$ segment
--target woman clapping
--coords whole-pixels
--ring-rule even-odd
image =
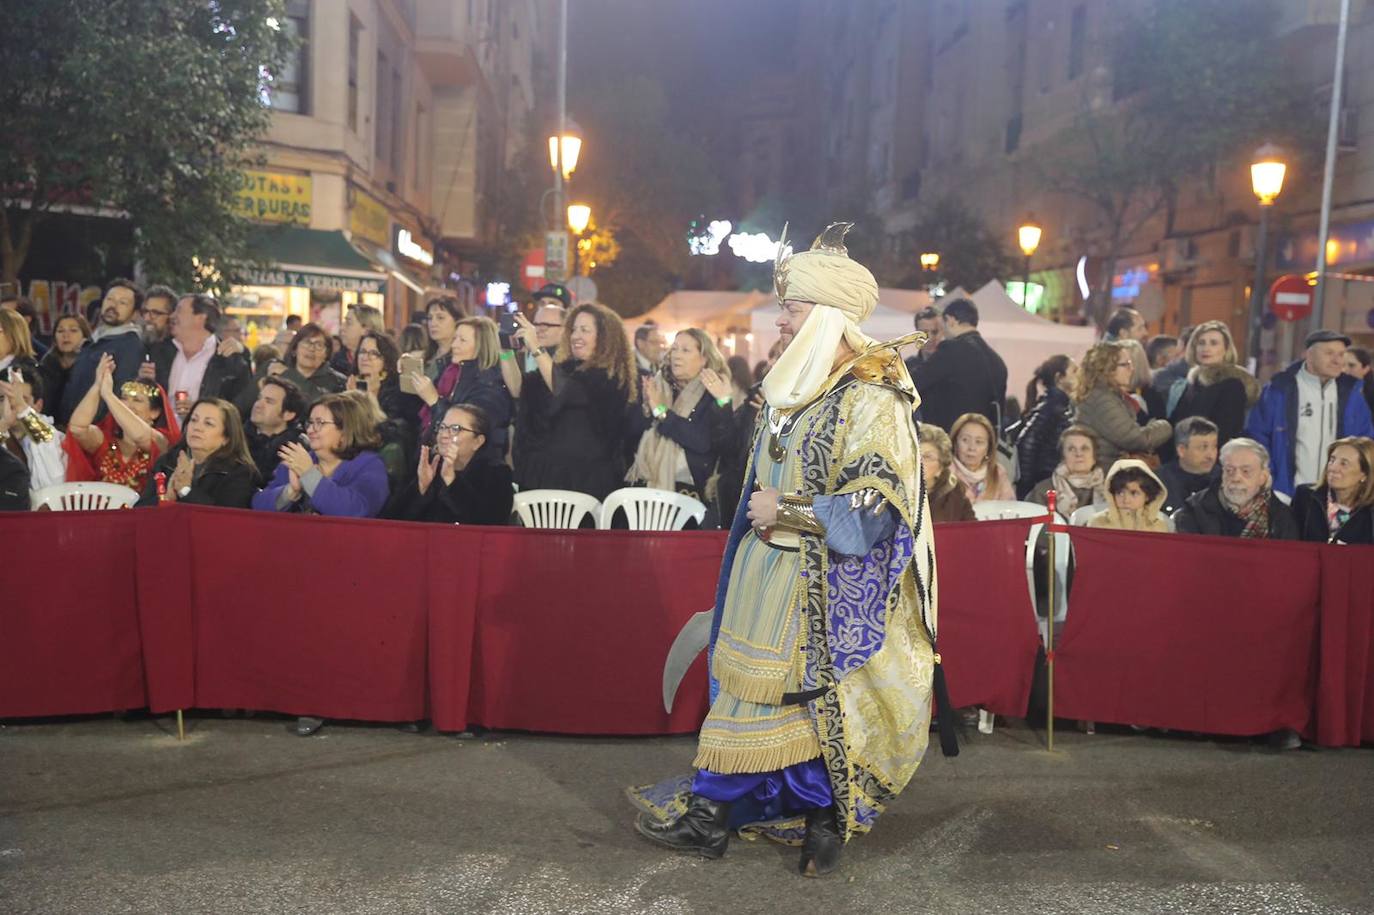
[[[509,521],[513,503],[512,473],[508,465],[486,453],[483,448],[489,431],[489,420],[484,410],[472,404],[458,404],[449,408],[436,428],[437,443],[434,449],[422,445],[415,479],[401,493],[387,515],[403,520],[445,523],[500,525]]]

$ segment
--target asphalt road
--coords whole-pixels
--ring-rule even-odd
[[[496,734],[469,741],[377,727],[331,725],[311,739],[287,734],[280,719],[194,719],[187,742],[176,742],[165,721],[90,720],[0,727],[0,913],[25,913],[520,913],[930,912],[941,913],[1374,913],[1374,754],[1367,750],[1273,752],[1256,743],[1114,732],[1088,736],[1060,730],[1054,755],[1044,752],[1041,734],[1013,724],[988,737],[973,732],[956,760],[931,752],[909,788],[871,833],[848,846],[840,874],[818,881],[796,875],[796,850],[737,840],[718,863],[663,852],[635,835],[623,787],[687,770],[694,744],[687,738],[595,739]]]

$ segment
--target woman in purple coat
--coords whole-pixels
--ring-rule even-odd
[[[307,513],[339,517],[376,517],[388,500],[389,486],[385,465],[377,453],[381,441],[371,418],[356,398],[330,393],[312,404],[306,428],[310,450],[293,441],[284,445],[278,454],[281,460],[270,484],[254,496],[252,506],[255,510]]]

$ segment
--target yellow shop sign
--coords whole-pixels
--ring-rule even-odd
[[[261,222],[292,224],[306,226],[310,223],[312,197],[312,179],[307,175],[301,175],[249,170],[239,174],[236,190],[235,211],[242,217]]]
[[[375,198],[357,189],[351,189],[350,230],[353,236],[364,239],[384,248],[390,243],[390,215],[387,209]]]

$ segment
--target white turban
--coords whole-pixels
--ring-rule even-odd
[[[876,342],[862,333],[858,326],[872,314],[878,301],[878,285],[870,270],[848,257],[841,240],[849,224],[838,224],[824,231],[812,249],[780,260],[775,268],[775,287],[779,300],[814,302],[816,306],[806,318],[800,330],[765,377],[762,389],[769,406],[784,410],[806,404],[816,397],[831,375],[841,339],[858,355]]]

